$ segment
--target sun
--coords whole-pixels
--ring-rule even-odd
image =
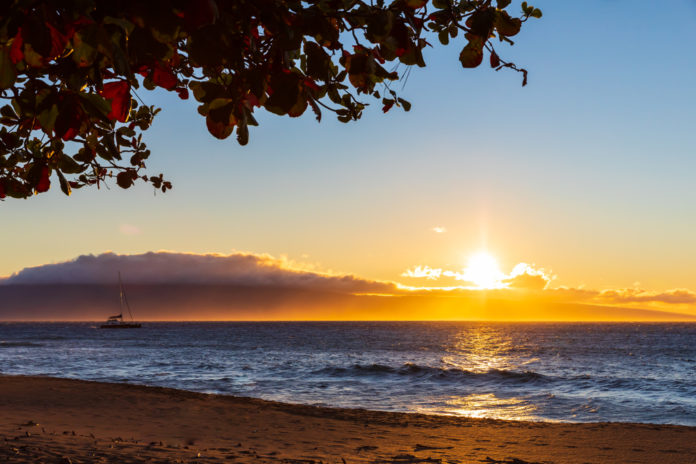
[[[463,279],[473,283],[478,289],[493,289],[503,287],[502,280],[505,276],[500,270],[497,261],[493,256],[486,252],[478,252],[470,257],[463,275]]]

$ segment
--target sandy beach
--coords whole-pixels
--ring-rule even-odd
[[[358,462],[408,464],[413,463],[656,463],[696,463],[696,427],[616,423],[572,424],[502,421],[312,407],[219,395],[200,394],[171,389],[38,377],[0,376],[0,460],[19,463],[194,463],[239,462],[304,464]]]

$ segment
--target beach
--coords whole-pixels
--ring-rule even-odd
[[[19,463],[147,463],[211,463],[215,462],[312,463],[368,462],[373,463],[588,463],[696,463],[696,427],[619,423],[563,423],[508,421],[314,407],[223,395],[207,394],[157,387],[28,376],[0,376],[0,460]]]

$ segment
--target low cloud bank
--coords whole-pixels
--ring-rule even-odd
[[[14,285],[49,284],[113,284],[117,279],[118,272],[121,272],[124,282],[143,284],[224,284],[248,286],[263,286],[304,288],[351,293],[391,293],[397,290],[393,283],[365,279],[352,275],[331,275],[305,270],[284,259],[275,258],[269,255],[238,253],[228,255],[161,252],[151,252],[135,255],[120,255],[111,252],[98,255],[83,255],[71,261],[26,268],[5,279],[2,283]]]
[[[632,289],[605,290],[598,293],[598,298],[605,302],[612,303],[655,303],[678,304],[692,304],[696,303],[696,292],[686,289],[674,289],[661,292],[652,292],[641,289],[632,288]]]
[[[318,272],[307,266],[265,254],[235,253],[227,255],[152,252],[136,255],[121,255],[113,253],[80,256],[74,260],[24,269],[0,281],[0,320],[102,320],[118,308],[117,274],[121,272],[131,301],[137,310],[137,318],[144,320],[499,320],[695,320],[691,307],[696,301],[696,293],[682,288],[655,293],[640,289],[595,290],[579,288],[551,287],[552,277],[548,272],[523,263],[516,266],[509,274],[498,273],[500,285],[485,290],[473,288],[462,278],[466,273],[426,267],[413,268],[407,276],[435,286],[403,286],[392,282],[371,280],[348,274],[338,275]]]
[[[322,273],[286,259],[265,254],[235,253],[229,255],[181,253],[160,251],[134,255],[122,255],[109,252],[98,255],[84,255],[69,261],[26,268],[0,281],[1,287],[57,284],[62,285],[115,285],[119,270],[126,284],[161,285],[214,285],[306,290],[350,294],[445,296],[449,295],[474,296],[483,291],[496,298],[516,298],[519,294],[549,302],[625,306],[648,305],[654,308],[677,307],[684,311],[696,305],[696,292],[688,289],[674,289],[662,291],[650,291],[638,288],[608,289],[602,290],[567,287],[553,287],[552,282],[555,277],[548,271],[523,263],[516,265],[509,274],[500,273],[499,286],[485,290],[473,288],[466,272],[417,266],[403,272],[402,277],[419,280],[426,285],[408,286],[386,281],[372,280],[349,274],[334,274]]]
[[[553,280],[553,276],[543,269],[538,269],[533,266],[526,263],[518,263],[509,274],[499,273],[496,284],[493,288],[500,289],[542,290],[548,287],[549,283]],[[425,279],[429,281],[436,281],[442,279],[448,279],[451,281],[463,282],[462,286],[469,289],[476,290],[475,277],[469,269],[464,269],[461,271],[455,271],[419,265],[409,269],[402,273],[402,277],[417,279]]]
[[[500,273],[497,285],[488,289],[477,289],[474,282],[469,276],[469,270],[455,271],[419,265],[406,270],[401,276],[411,279],[419,279],[428,283],[428,287],[408,287],[413,291],[426,290],[430,293],[441,291],[476,292],[485,291],[502,296],[511,290],[519,290],[536,295],[544,300],[605,305],[629,305],[642,304],[662,306],[692,305],[696,304],[696,292],[688,289],[680,288],[661,291],[650,291],[638,288],[605,289],[603,290],[567,287],[552,287],[551,283],[556,277],[549,272],[525,263],[518,263],[509,274]],[[433,286],[434,282],[441,285]]]

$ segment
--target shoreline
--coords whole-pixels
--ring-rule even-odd
[[[335,407],[316,404],[280,401],[250,396],[235,395],[226,393],[213,393],[170,387],[137,383],[100,380],[94,380],[31,374],[5,374],[0,372],[0,395],[2,391],[2,379],[7,378],[20,378],[41,380],[45,379],[62,380],[79,383],[103,385],[116,385],[154,391],[167,395],[183,396],[190,394],[193,398],[204,399],[212,397],[242,401],[261,403],[260,407],[273,407],[287,412],[311,416],[321,416],[330,414],[334,417],[349,420],[350,418],[363,417],[370,414],[387,416],[392,415],[432,419],[441,418],[448,423],[459,421],[471,421],[534,424],[601,425],[624,425],[668,427],[683,427],[696,430],[696,426],[668,423],[633,422],[623,421],[582,421],[541,419],[537,420],[525,419],[503,419],[484,417],[473,417],[455,414],[381,410],[356,407]],[[312,410],[317,411],[313,415]]]
[[[482,324],[560,324],[575,325],[589,324],[604,325],[608,324],[623,325],[633,324],[656,325],[685,324],[696,324],[696,315],[688,319],[660,320],[626,320],[622,319],[610,320],[528,319],[495,319],[491,320],[485,319],[379,319],[372,320],[354,319],[240,319],[220,320],[216,319],[194,320],[185,319],[175,320],[147,319],[137,318],[136,322],[157,324],[178,323],[224,324],[233,323],[266,324],[301,324],[312,323],[325,324],[344,323],[348,324],[363,323],[369,324],[392,323],[430,323],[457,324],[461,323]],[[20,319],[0,319],[0,324],[89,324],[103,324],[105,320],[94,320],[90,319],[78,320],[43,319],[32,320]]]
[[[696,456],[696,427],[618,422],[577,423],[513,421],[325,407],[275,402],[253,398],[201,393],[162,387],[45,377],[0,375],[0,457],[16,463],[58,462],[66,456],[72,462],[253,462],[317,464],[321,462],[420,463],[570,463],[684,463]]]

